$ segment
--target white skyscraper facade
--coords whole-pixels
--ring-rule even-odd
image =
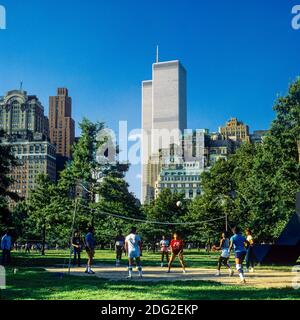
[[[186,71],[179,61],[160,62],[154,63],[152,67],[152,80],[142,82],[142,130],[143,134],[142,139],[141,159],[142,159],[141,199],[142,203],[146,202],[154,198],[155,181],[159,172],[159,168],[151,168],[150,162],[159,159],[159,153],[161,149],[169,148],[171,144],[180,144],[182,134],[187,126],[187,105],[186,82]]]

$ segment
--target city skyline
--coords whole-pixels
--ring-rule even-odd
[[[215,131],[233,115],[248,124],[251,130],[268,129],[273,116],[272,106],[277,94],[286,92],[289,83],[299,74],[298,57],[300,32],[291,28],[291,13],[292,3],[281,3],[263,4],[258,1],[244,5],[232,0],[225,4],[219,1],[212,5],[205,1],[195,4],[190,1],[182,5],[177,1],[173,1],[170,15],[165,16],[169,7],[167,3],[161,4],[159,12],[155,11],[155,5],[140,4],[136,1],[126,2],[116,1],[111,4],[89,2],[87,7],[78,7],[75,2],[71,10],[67,2],[60,2],[60,13],[54,10],[58,2],[43,4],[33,1],[19,2],[2,0],[7,12],[7,29],[0,31],[1,46],[0,61],[1,66],[0,95],[4,95],[9,90],[18,89],[20,81],[24,81],[24,90],[39,97],[48,115],[48,98],[57,87],[67,87],[72,94],[73,100],[73,111],[78,134],[78,123],[84,115],[93,120],[106,121],[108,126],[116,130],[119,120],[128,120],[129,130],[141,127],[140,118],[141,103],[140,82],[144,79],[150,78],[149,64],[155,62],[155,46],[159,43],[161,60],[180,59],[188,71],[188,128],[206,128]],[[139,181],[136,177],[140,171],[140,167],[132,167],[127,177],[132,189],[139,197]],[[65,20],[72,22],[68,28],[61,28],[60,16],[68,11]],[[155,14],[155,20],[163,21],[159,26],[151,23],[151,14]],[[39,19],[35,20],[32,14],[34,8]],[[144,34],[147,34],[147,41],[139,41]],[[31,46],[23,46],[30,40]],[[109,38],[105,31],[110,28]],[[114,12],[117,6],[121,12]],[[222,25],[222,34],[218,31]],[[180,22],[183,16],[185,23]]]

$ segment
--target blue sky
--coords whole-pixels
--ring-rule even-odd
[[[48,114],[48,96],[56,94],[56,87],[67,86],[73,99],[73,115],[77,123],[85,116],[94,121],[105,121],[112,129],[117,129],[119,120],[127,120],[129,129],[140,127],[141,111],[141,80],[151,79],[151,65],[154,61],[156,44],[160,45],[160,60],[180,59],[188,72],[188,128],[207,128],[214,131],[230,117],[235,116],[249,124],[251,130],[268,128],[274,116],[272,105],[278,93],[284,94],[289,83],[300,74],[300,32],[291,28],[291,8],[300,1],[268,0],[241,1],[237,0],[150,0],[85,0],[0,0],[0,4],[7,8],[7,30],[0,30],[0,95],[11,89],[18,88],[21,79],[25,90],[40,97]],[[139,166],[133,166],[127,176],[132,190],[139,196],[140,190],[138,178]]]

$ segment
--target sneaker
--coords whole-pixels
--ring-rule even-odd
[[[183,270],[183,274],[186,274],[186,270]]]
[[[234,274],[234,270],[231,269],[229,272],[229,276],[232,277]]]
[[[86,273],[90,274],[94,274],[96,273],[91,270]]]
[[[165,273],[170,273],[170,270],[169,270]]]
[[[88,270],[86,268],[85,273],[88,273]]]
[[[246,280],[244,279],[242,280],[241,281],[242,284],[246,284]]]
[[[127,278],[127,279],[131,280],[132,279],[132,275],[128,275]]]
[[[164,266],[162,262],[161,265],[162,268]]]
[[[216,271],[218,272],[214,275],[216,276],[220,276],[221,275],[219,271]]]
[[[248,267],[247,269],[246,267],[245,272],[248,273],[249,271]]]
[[[254,272],[254,268],[250,268],[250,272],[253,273]]]

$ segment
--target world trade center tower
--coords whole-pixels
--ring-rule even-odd
[[[141,192],[141,203],[149,202],[154,196],[154,185],[160,170],[159,165],[151,165],[151,162],[158,158],[160,149],[169,148],[171,143],[179,144],[180,138],[187,126],[187,118],[186,114],[187,106],[186,83],[186,72],[180,61],[176,60],[175,61],[157,62],[152,65],[152,80],[142,81],[142,135],[141,158],[142,163]]]

